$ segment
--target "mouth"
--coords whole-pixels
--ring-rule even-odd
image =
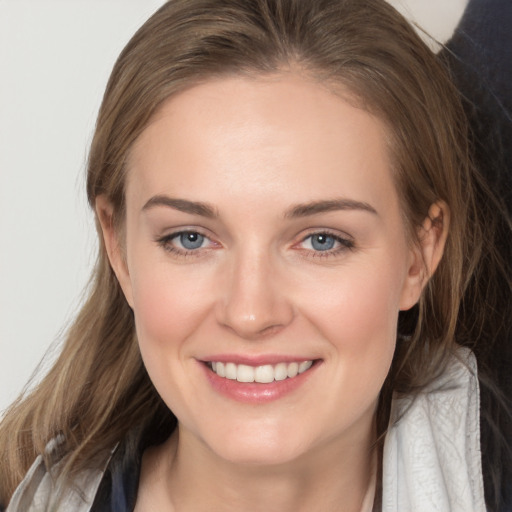
[[[204,370],[205,375],[213,390],[230,399],[241,402],[252,404],[268,403],[285,397],[306,384],[321,365],[323,359],[310,359],[288,358],[280,356],[261,356],[255,358],[231,355],[219,355],[198,361]]]
[[[316,361],[314,360],[305,360],[300,362],[281,362],[273,365],[269,364],[254,366],[243,364],[237,364],[233,362],[212,361],[206,362],[208,368],[219,377],[241,383],[252,383],[269,384],[276,381],[282,381],[294,378],[310,369]]]

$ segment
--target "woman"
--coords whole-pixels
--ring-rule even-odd
[[[233,510],[485,510],[483,479],[479,448],[478,386],[474,356],[460,345],[474,346],[473,330],[457,324],[460,302],[479,262],[485,236],[470,183],[478,179],[469,162],[466,129],[458,96],[441,65],[394,9],[382,2],[177,0],[165,4],[132,38],[116,63],[101,108],[89,160],[87,195],[96,213],[101,248],[90,297],[71,330],[61,356],[37,390],[12,408],[2,423],[2,500],[7,502],[19,484],[7,510]],[[490,249],[489,261],[499,257]]]

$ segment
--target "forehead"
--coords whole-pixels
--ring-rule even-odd
[[[384,125],[379,119],[357,107],[342,94],[337,94],[317,83],[292,74],[258,78],[232,77],[208,81],[173,96],[159,110],[132,148],[128,169],[127,197],[140,201],[155,194],[185,195],[188,199],[213,202],[244,196],[264,200],[279,194],[283,198],[297,197],[295,202],[316,200],[336,196],[380,204],[383,200],[396,195],[392,178]]]

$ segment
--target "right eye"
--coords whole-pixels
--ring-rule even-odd
[[[207,238],[199,233],[191,231],[187,232],[184,232],[174,235],[171,241],[177,245],[181,249],[190,250],[194,250],[202,247]]]
[[[347,250],[354,248],[354,242],[348,238],[340,236],[340,234],[336,234],[329,231],[317,231],[305,236],[295,247],[304,251],[312,257],[331,257],[340,256]]]
[[[160,238],[156,241],[166,250],[180,255],[187,255],[195,252],[200,249],[208,248],[212,243],[210,239],[197,231],[189,230],[170,234]]]

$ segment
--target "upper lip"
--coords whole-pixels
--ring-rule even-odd
[[[216,354],[210,356],[202,357],[199,361],[206,362],[219,362],[241,364],[252,366],[275,365],[279,363],[288,363],[295,362],[299,363],[304,361],[315,360],[319,358],[309,356],[283,355],[274,354],[251,356],[247,355],[225,354]]]

